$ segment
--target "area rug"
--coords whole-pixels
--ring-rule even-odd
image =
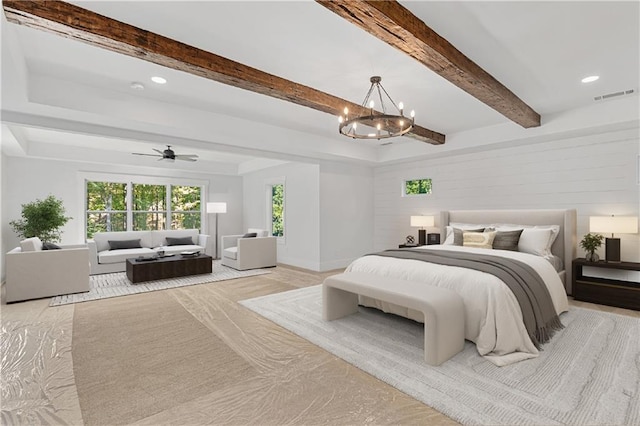
[[[640,425],[640,319],[574,307],[560,317],[565,327],[544,347],[539,357],[503,367],[498,367],[480,357],[473,343],[467,341],[462,352],[438,367],[429,366],[424,361],[422,324],[362,307],[358,313],[332,322],[322,321],[322,286],[314,286],[242,301],[241,304],[374,376],[464,424],[553,425]]]
[[[203,274],[171,279],[144,282],[137,284],[132,284],[123,272],[95,275],[90,276],[90,292],[57,296],[53,297],[49,306],[56,306],[121,296],[193,285],[259,275],[270,273],[269,269],[256,269],[240,271],[222,265],[219,260],[214,260],[213,272],[209,274]]]

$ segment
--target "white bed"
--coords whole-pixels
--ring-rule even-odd
[[[458,267],[446,266],[415,260],[385,257],[372,255],[360,258],[353,262],[344,272],[363,272],[415,281],[422,281],[426,284],[452,289],[462,297],[465,305],[465,338],[475,343],[480,354],[495,364],[501,366],[538,356],[538,350],[532,342],[524,326],[520,307],[515,297],[503,281],[490,274]],[[560,258],[566,267],[559,273],[545,258],[531,254],[501,250],[492,250],[453,246],[423,246],[422,250],[458,250],[494,254],[522,261],[534,268],[543,279],[549,290],[556,313],[560,314],[568,309],[567,293],[571,282],[571,261],[575,257],[576,223],[576,210],[502,210],[498,211],[452,211],[442,212],[440,226],[442,230],[441,242],[445,240],[445,227],[450,223],[483,224],[515,224],[531,226],[559,225],[559,233],[551,249],[552,253]],[[422,314],[399,306],[361,297],[359,303],[422,322]]]

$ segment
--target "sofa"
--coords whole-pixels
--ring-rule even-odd
[[[200,234],[197,229],[186,230],[138,231],[103,232],[95,233],[92,239],[87,241],[91,266],[91,275],[126,271],[126,258],[135,258],[141,256],[148,257],[156,255],[159,250],[164,250],[164,255],[175,254],[185,251],[199,251],[207,254],[208,235]]]
[[[36,237],[21,240],[20,246],[7,253],[5,259],[6,276],[5,291],[5,299],[7,303],[89,291],[89,253],[87,245],[62,245],[57,249],[43,249],[43,243]]]
[[[269,232],[265,230],[249,228],[247,234],[237,235],[222,236],[222,255],[221,264],[239,270],[243,270],[276,266],[277,256],[277,237],[269,236]]]

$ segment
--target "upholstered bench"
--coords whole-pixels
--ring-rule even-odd
[[[423,312],[425,330],[424,339],[425,361],[431,365],[439,365],[461,351],[464,346],[464,312],[462,298],[454,291],[421,283],[364,273],[350,272],[327,277],[323,283],[323,319],[330,321],[358,312],[358,294]]]

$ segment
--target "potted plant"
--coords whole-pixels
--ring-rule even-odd
[[[604,239],[604,235],[588,233],[590,234],[586,234],[580,242],[580,246],[587,252],[586,256],[586,260],[592,262],[598,262],[599,258],[598,254],[594,251],[601,246]]]
[[[73,218],[65,216],[65,210],[62,201],[50,194],[46,199],[42,200],[37,199],[36,201],[22,205],[22,219],[10,221],[11,228],[22,238],[38,237],[43,242],[59,242],[61,233],[60,228]]]

